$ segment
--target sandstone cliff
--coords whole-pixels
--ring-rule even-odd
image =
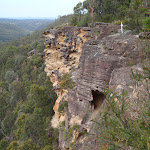
[[[81,149],[86,146],[86,137],[82,136],[78,131],[74,130],[73,133],[73,137],[68,141],[63,139],[64,131],[69,128],[73,127],[74,123],[80,125],[80,130],[88,132],[93,134],[93,120],[98,119],[98,115],[100,111],[102,111],[105,105],[105,98],[104,93],[106,89],[111,88],[120,95],[124,89],[128,90],[127,103],[135,102],[133,106],[130,107],[130,115],[136,117],[138,114],[134,110],[141,109],[137,103],[137,99],[141,96],[138,91],[145,91],[144,85],[147,82],[143,80],[139,86],[135,86],[133,81],[130,76],[131,72],[131,68],[134,71],[138,71],[142,72],[143,70],[142,64],[140,63],[139,56],[139,51],[140,47],[137,43],[139,36],[130,34],[130,32],[125,32],[123,35],[119,33],[120,26],[108,24],[98,24],[100,25],[93,28],[86,27],[82,28],[72,27],[63,27],[54,29],[44,32],[43,36],[45,37],[45,43],[47,47],[45,51],[45,55],[46,65],[45,71],[50,78],[53,84],[54,89],[56,92],[58,97],[55,104],[54,108],[55,114],[52,120],[52,127],[58,127],[61,122],[65,120],[65,127],[60,127],[59,136],[59,147],[62,149],[69,149],[69,142],[74,142],[78,137],[78,141],[76,145],[76,149]],[[64,74],[71,74],[71,80],[75,83],[72,89],[64,88],[61,87],[61,81]],[[68,110],[64,113],[59,113],[58,110],[59,106],[65,101],[68,101]],[[88,149],[97,149],[94,139],[87,142],[94,148],[85,148]],[[143,96],[148,97],[148,94]],[[130,65],[132,62],[132,68]]]

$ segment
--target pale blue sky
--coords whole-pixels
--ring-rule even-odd
[[[57,18],[59,14],[60,15],[66,15],[72,13],[73,13],[73,8],[78,2],[82,2],[85,0],[0,0],[0,18],[17,17],[38,17],[53,18]]]

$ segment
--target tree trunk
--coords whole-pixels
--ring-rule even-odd
[[[91,8],[92,18],[94,17],[94,8],[93,7]]]
[[[89,1],[89,6],[91,10],[91,15],[93,19],[94,16],[94,10],[95,0],[91,0],[93,1]]]
[[[147,4],[147,0],[145,0],[145,7],[147,7],[148,3]]]

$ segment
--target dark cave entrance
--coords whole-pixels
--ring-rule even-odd
[[[99,109],[101,106],[105,98],[104,94],[101,92],[100,93],[97,89],[96,91],[92,90],[91,93],[92,91],[93,100],[91,102],[92,112],[98,110],[99,110]]]

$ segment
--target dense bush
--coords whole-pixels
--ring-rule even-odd
[[[46,146],[41,150],[53,150],[53,147],[51,146]]]
[[[71,140],[73,133],[74,130],[79,130],[80,127],[81,126],[76,124],[74,125],[68,129],[64,129],[63,137],[62,137],[64,141],[70,141],[71,143]]]
[[[7,71],[5,75],[5,77],[6,81],[10,84],[11,83],[15,80],[17,76],[15,72],[13,71]]]
[[[73,82],[73,80],[71,78],[72,74],[64,74],[61,79],[60,86],[61,89],[69,89],[74,87],[75,86],[75,82]]]
[[[122,1],[118,0],[85,0],[83,3],[79,2],[74,8],[74,14],[72,17],[71,23],[72,25],[81,26],[86,26],[89,24],[87,23],[100,22],[112,22],[118,20],[122,20],[122,22],[125,22],[131,30],[141,31],[143,27],[147,28],[149,26],[148,21],[150,19],[147,19],[145,13],[149,14],[149,13],[148,9],[150,5],[150,2],[149,2],[142,0],[126,0]]]
[[[29,59],[27,53],[32,50],[33,41],[37,41],[37,44],[34,45],[34,48],[38,50],[38,52],[42,52],[45,47],[42,43],[44,41],[39,39],[42,34],[42,31],[38,32],[38,31],[32,35],[4,44],[0,45],[0,108],[0,149],[4,150],[5,149],[41,149],[48,145],[52,148],[54,142],[56,146],[58,142],[58,134],[54,134],[50,139],[48,136],[49,128],[51,128],[50,121],[54,113],[53,108],[57,96],[52,89],[52,84],[44,71],[45,65],[40,53],[32,56]]]
[[[40,148],[37,144],[36,146],[36,143],[33,142],[32,139],[28,139],[30,140],[24,142],[19,146],[18,147],[19,150],[31,150],[29,149],[34,150],[40,150]]]
[[[66,112],[68,108],[68,101],[65,101],[63,102],[59,105],[58,112],[62,114],[64,114],[65,110]]]
[[[143,20],[144,26],[144,30],[146,31],[150,31],[150,17],[148,17]]]
[[[2,150],[6,150],[6,149],[8,146],[8,141],[7,141],[3,139],[0,141],[0,149]]]
[[[97,139],[98,147],[101,148],[116,149],[127,148],[132,147],[130,148],[141,150],[150,148],[149,141],[150,132],[149,125],[149,106],[150,106],[149,102],[147,102],[141,113],[138,117],[138,119],[134,119],[127,116],[128,111],[125,99],[119,99],[120,102],[121,100],[121,104],[120,105],[118,101],[116,101],[116,96],[111,91],[107,91],[106,94],[107,103],[107,107],[105,108],[104,113],[100,115],[101,119],[100,122],[97,122],[97,127],[96,129],[98,134]]]

